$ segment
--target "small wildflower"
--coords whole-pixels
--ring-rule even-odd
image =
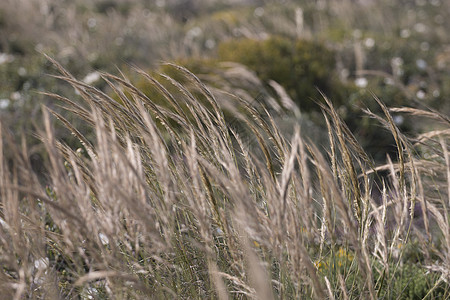
[[[42,269],[46,269],[48,267],[49,263],[49,259],[46,257],[45,258],[41,258],[34,261],[34,264],[35,268],[40,270]]]
[[[100,73],[95,71],[88,74],[84,77],[83,82],[87,84],[91,84],[99,80],[100,78]]]
[[[369,48],[369,49],[374,47],[375,45],[375,40],[372,38],[366,38],[364,42],[365,47]]]
[[[426,95],[424,91],[423,90],[419,90],[418,92],[417,90],[416,97],[419,99],[424,99]]]
[[[0,109],[5,109],[9,106],[10,102],[10,100],[8,99],[0,99]]]
[[[357,86],[361,88],[363,88],[367,87],[368,83],[368,80],[367,79],[363,77],[360,77],[355,80],[356,87]]]
[[[427,63],[426,61],[422,59],[418,59],[417,61],[416,59],[416,65],[419,69],[423,70],[427,68]]]
[[[409,29],[405,29],[401,30],[400,34],[401,38],[406,38],[410,37],[411,33]]]
[[[314,264],[317,270],[321,271],[328,266],[327,265],[325,262],[317,260],[317,261],[314,262]]]
[[[257,7],[254,11],[254,16],[257,17],[262,17],[264,14],[264,8],[262,7]]]
[[[100,240],[103,245],[105,245],[109,244],[109,241],[108,237],[104,234],[102,233],[97,234],[99,235]]]
[[[89,18],[89,20],[87,22],[88,27],[91,29],[95,28],[97,24],[97,22],[95,18]]]

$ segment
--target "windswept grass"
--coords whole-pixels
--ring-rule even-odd
[[[155,89],[167,104],[156,104],[124,77],[102,74],[102,78],[114,92],[114,97],[74,78],[57,63],[53,61],[61,73],[59,77],[78,91],[84,103],[52,94],[66,109],[91,126],[95,133],[95,140],[87,138],[59,114],[48,108],[43,108],[45,123],[39,134],[48,155],[45,180],[33,173],[26,144],[16,145],[6,130],[1,131],[0,156],[6,149],[15,155],[11,160],[0,158],[0,293],[4,298],[69,299],[170,299],[174,298],[265,299],[285,298],[318,299],[394,299],[449,298],[450,262],[449,191],[450,187],[449,126],[448,117],[432,112],[401,108],[394,111],[438,119],[441,129],[411,138],[402,134],[391,117],[390,111],[380,100],[375,99],[384,111],[384,116],[373,115],[394,135],[399,157],[388,157],[385,165],[375,166],[326,98],[322,108],[330,142],[327,146],[313,144],[299,126],[289,138],[283,135],[270,113],[236,97],[223,96],[237,108],[239,124],[231,127],[222,109],[222,95],[211,90],[193,74],[180,66],[171,66],[186,79],[182,85],[170,77],[154,77],[137,70]],[[74,150],[54,138],[51,115],[60,120],[80,141],[81,147]]]

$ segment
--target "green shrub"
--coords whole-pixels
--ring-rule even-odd
[[[247,39],[233,40],[221,43],[218,48],[218,60],[240,62],[256,72],[259,77],[264,81],[274,80],[283,86],[302,110],[309,111],[319,109],[314,102],[322,98],[317,89],[323,92],[338,106],[344,104],[348,88],[340,82],[335,71],[335,62],[334,53],[322,44],[315,42],[304,40],[293,41],[282,37],[272,37],[266,40],[257,40]]]
[[[439,275],[429,271],[415,264],[408,263],[398,268],[392,280],[393,286],[392,291],[384,291],[387,293],[383,296],[389,295],[389,293],[397,299],[413,300],[414,299],[422,299],[426,296],[430,299],[445,299],[445,286],[444,282],[439,283]]]

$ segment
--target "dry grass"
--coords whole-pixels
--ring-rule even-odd
[[[95,140],[89,140],[61,116],[47,108],[43,108],[45,123],[39,134],[48,154],[46,186],[32,170],[26,145],[17,146],[5,130],[1,132],[0,155],[5,148],[16,155],[10,160],[0,159],[0,262],[0,294],[9,299],[35,298],[40,299],[76,298],[91,299],[204,298],[236,299],[313,298],[325,299],[400,298],[409,285],[397,286],[398,271],[405,264],[406,246],[415,242],[423,258],[413,264],[428,271],[431,287],[428,297],[449,297],[450,247],[449,210],[450,168],[448,148],[449,132],[444,130],[422,135],[419,140],[411,140],[398,130],[387,108],[379,101],[385,116],[375,116],[392,132],[398,147],[398,158],[387,158],[386,166],[375,166],[340,119],[330,102],[323,109],[329,132],[329,144],[324,151],[297,128],[290,139],[283,136],[269,113],[260,113],[245,100],[225,97],[243,110],[240,125],[253,134],[258,147],[253,147],[228,124],[221,107],[220,94],[214,93],[194,75],[181,67],[172,66],[187,79],[183,85],[168,77],[158,80],[138,70],[168,102],[165,106],[157,105],[125,78],[107,74],[101,75],[116,94],[115,98],[77,80],[54,61],[61,73],[60,78],[74,87],[83,99],[83,104],[56,95],[52,95],[95,130]],[[55,115],[80,141],[83,147],[75,150],[55,139],[49,114]],[[436,117],[444,123],[447,119],[429,112],[422,112],[427,117]]]

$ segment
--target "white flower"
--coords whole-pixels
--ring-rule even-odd
[[[402,125],[404,121],[404,117],[400,115],[397,115],[393,117],[393,119],[394,123],[398,126]]]
[[[46,269],[49,265],[49,259],[47,257],[43,257],[34,261],[34,265],[36,269],[41,270],[42,270]]]
[[[13,61],[14,61],[14,56],[6,53],[0,53],[0,65],[4,63],[9,63]]]
[[[96,71],[95,71],[88,74],[84,77],[83,82],[87,84],[91,84],[99,80],[100,78],[100,73]]]
[[[0,109],[4,109],[8,107],[10,103],[10,100],[8,99],[0,99]]]
[[[109,241],[108,237],[104,234],[102,233],[97,234],[99,235],[100,240],[103,245],[105,245],[109,244]]]
[[[421,23],[417,23],[414,25],[414,29],[416,32],[423,33],[427,30],[427,26],[425,24]]]
[[[418,92],[417,90],[416,97],[419,99],[424,99],[426,95],[424,91],[420,90]]]
[[[89,18],[87,22],[88,27],[91,28],[91,29],[96,27],[97,23],[96,19],[94,18]]]
[[[364,45],[368,48],[372,48],[375,44],[375,40],[372,38],[366,38],[364,42]]]
[[[411,34],[409,29],[403,29],[402,31],[401,29],[400,35],[402,38],[406,38],[410,37]]]
[[[416,59],[416,65],[419,69],[423,70],[426,69],[427,65],[427,62],[426,61],[422,59],[418,59],[417,61]]]
[[[365,88],[368,84],[368,80],[366,78],[362,77],[358,77],[355,81],[356,86],[357,86],[361,88]]]

